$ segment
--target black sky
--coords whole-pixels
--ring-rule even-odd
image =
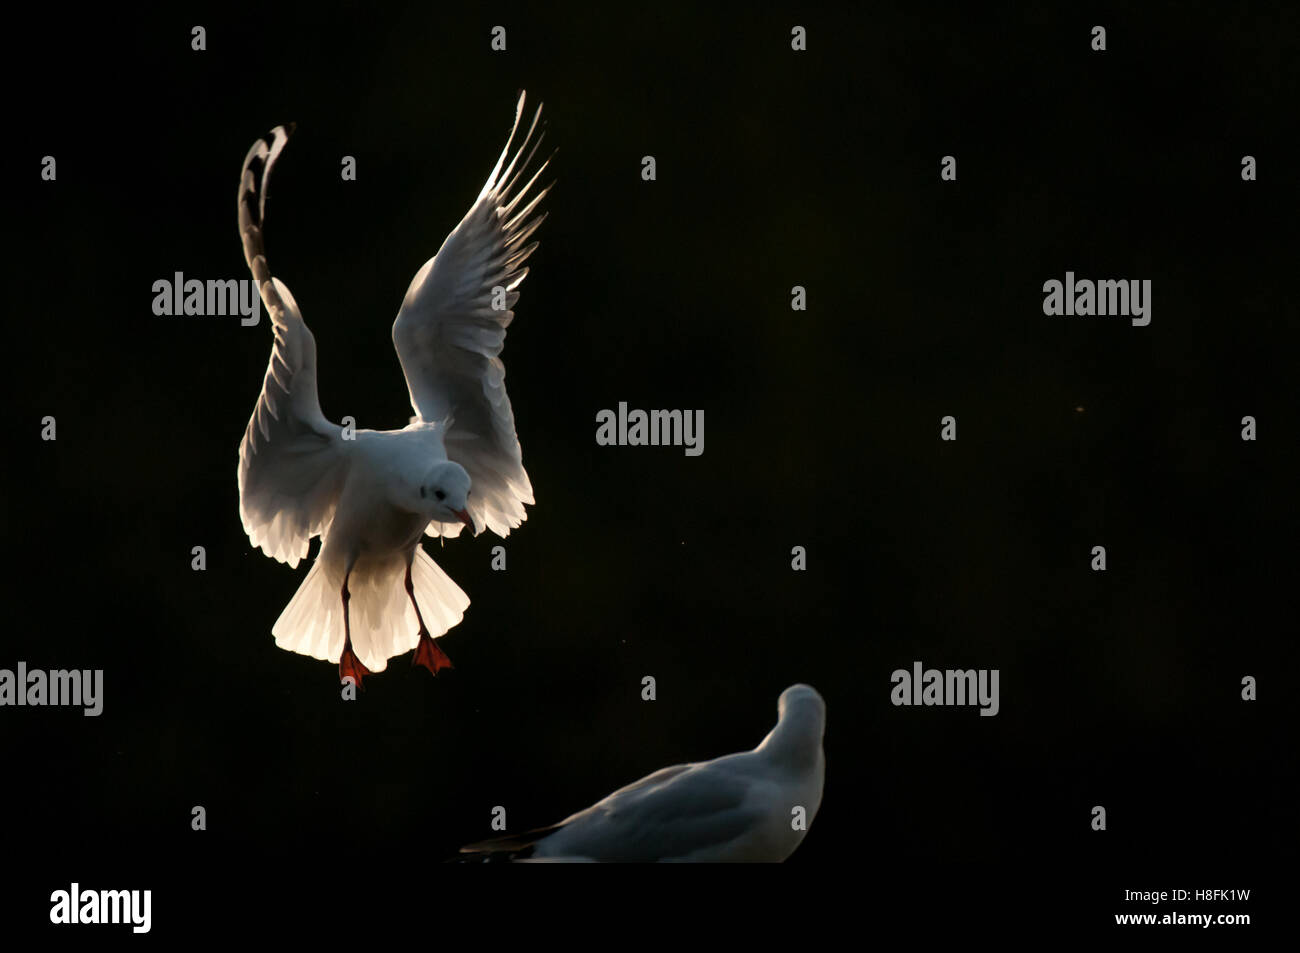
[[[894,873],[891,901],[941,912],[961,888],[918,899],[917,877],[1003,894],[1054,891],[1073,914],[1103,919],[1127,885],[1262,886],[1289,829],[1294,748],[1290,733],[1296,471],[1294,133],[1299,27],[1294,6],[1258,4],[1249,16],[1191,3],[945,14],[903,5],[724,13],[663,2],[628,13],[548,5],[256,8],[203,6],[71,24],[49,8],[13,30],[29,59],[10,63],[11,302],[6,604],[0,666],[104,668],[106,713],[0,709],[6,811],[35,870],[5,922],[45,921],[48,892],[75,879],[154,886],[158,921],[176,929],[208,909],[174,885],[229,872],[307,892],[334,862],[374,890],[412,865],[435,890],[456,890],[456,869],[437,865],[488,830],[491,807],[507,805],[511,831],[550,823],[657,767],[752,747],[771,726],[780,689],[807,680],[828,699],[826,799],[795,865]],[[443,642],[457,669],[434,680],[397,658],[354,705],[340,702],[332,666],[275,648],[269,628],[304,576],[251,550],[237,517],[236,452],[270,352],[267,322],[153,316],[151,284],[160,277],[245,278],[234,204],[243,153],[272,124],[297,121],[266,211],[268,256],[316,333],[324,413],[378,429],[401,427],[411,412],[388,332],[410,278],[467,210],[501,149],[519,87],[544,102],[556,184],[503,358],[536,504],[507,542],[508,572],[490,571],[491,537],[425,546],[474,602]],[[1000,668],[1001,713],[892,707],[889,674],[918,659],[937,668]],[[622,401],[636,408],[704,408],[706,452],[596,446],[595,414]],[[1153,281],[1152,323],[1042,315],[1042,282],[1065,275]],[[940,157],[957,156],[958,181],[939,182]],[[958,442],[938,440],[943,415],[958,417]],[[1259,701],[1240,701],[1242,676],[1259,677]],[[789,50],[793,24],[808,27],[809,51]],[[808,571],[790,571],[791,546],[808,547]],[[190,831],[192,805],[207,807],[209,831]],[[38,440],[44,415],[58,418],[58,442]],[[791,286],[808,288],[808,311],[790,311]],[[1088,570],[1096,544],[1108,547],[1108,572]],[[340,156],[357,157],[357,181],[340,181]],[[1104,54],[1088,48],[1095,22],[1109,31]],[[488,49],[496,23],[507,26],[507,53]],[[57,182],[38,179],[45,154],[58,158]],[[1239,439],[1244,414],[1258,418],[1259,440]],[[656,156],[658,181],[641,181],[641,156]],[[1106,833],[1088,829],[1095,804],[1108,809]],[[1259,181],[1240,180],[1245,154],[1258,158]],[[658,701],[640,701],[642,676],[657,678]],[[189,49],[193,24],[206,26],[207,51]],[[190,570],[192,546],[206,546],[208,570]]]

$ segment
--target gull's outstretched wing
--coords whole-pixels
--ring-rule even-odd
[[[274,342],[260,395],[240,444],[238,475],[241,521],[252,543],[270,556],[294,566],[308,554],[310,538],[323,532],[332,520],[344,473],[346,457],[340,428],[322,415],[317,395],[315,342],[288,288],[270,273],[262,237],[269,175],[293,128],[275,127],[269,138],[254,143],[243,164],[237,212],[245,256],[273,326]]]
[[[393,326],[392,335],[416,414],[425,421],[453,420],[445,439],[447,455],[467,470],[473,484],[467,507],[477,530],[486,528],[504,537],[527,517],[523,506],[534,502],[531,484],[524,468],[512,409],[504,384],[505,368],[499,356],[527,268],[522,265],[538,245],[527,241],[546,216],[534,214],[550,185],[530,197],[530,191],[548,162],[524,178],[541,136],[529,147],[541,113],[540,105],[525,136],[511,157],[525,104],[521,92],[511,135],[489,179],[468,213],[412,281]],[[430,535],[458,536],[461,525],[430,523]]]

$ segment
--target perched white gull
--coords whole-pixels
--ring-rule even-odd
[[[533,141],[541,107],[512,156],[525,105],[521,92],[507,146],[469,212],[412,280],[391,331],[416,415],[403,430],[357,430],[353,440],[322,414],[317,396],[316,344],[289,289],[269,268],[262,239],[269,175],[293,128],[278,127],[252,147],[244,161],[238,207],[244,253],[274,327],[274,343],[261,394],[240,445],[238,476],[241,521],[253,545],[293,567],[308,554],[310,538],[320,534],[323,543],[303,583],[272,629],[280,647],[339,664],[340,679],[383,671],[389,658],[414,649],[413,662],[435,672],[451,663],[433,641],[461,620],[470,599],[422,550],[421,535],[457,537],[463,525],[505,536],[526,518],[525,505],[535,501],[524,467],[500,355],[527,268],[522,265],[538,245],[527,241],[546,215],[534,213],[549,187],[529,196],[547,161],[529,176],[526,171],[542,138]]]
[[[803,683],[786,688],[778,700],[779,723],[753,751],[734,754],[708,761],[667,767],[623,788],[556,825],[520,835],[498,838],[463,847],[461,853],[505,855],[514,860],[564,862],[782,862],[799,847],[821,803],[825,770],[823,747],[826,707],[818,691]]]

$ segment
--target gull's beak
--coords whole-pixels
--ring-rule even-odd
[[[455,510],[455,515],[476,534],[475,526],[473,520],[467,511],[467,510],[462,509],[460,510]]]

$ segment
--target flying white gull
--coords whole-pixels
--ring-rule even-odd
[[[543,862],[782,862],[799,847],[821,803],[825,770],[823,746],[826,706],[816,689],[798,683],[784,690],[778,701],[779,723],[753,751],[733,754],[710,761],[667,767],[623,788],[556,825],[520,835],[498,838],[463,847],[461,853],[501,855],[513,860]]]
[[[522,265],[538,245],[527,241],[546,215],[534,213],[551,186],[529,196],[548,159],[530,177],[526,171],[542,139],[533,140],[541,107],[512,155],[525,105],[522,92],[506,147],[470,211],[411,282],[391,331],[416,416],[400,431],[357,430],[352,440],[322,414],[317,396],[316,344],[289,289],[269,268],[262,239],[269,175],[293,128],[278,127],[252,147],[244,162],[237,209],[244,253],[274,327],[274,342],[261,393],[240,446],[238,476],[241,521],[253,545],[293,567],[308,554],[310,538],[320,534],[323,543],[303,583],[272,628],[279,647],[339,664],[341,680],[383,670],[389,658],[414,649],[413,661],[434,673],[451,663],[433,641],[461,620],[470,599],[422,550],[421,535],[456,537],[464,526],[505,536],[526,518],[525,505],[535,501],[524,467],[500,355],[527,268]]]

